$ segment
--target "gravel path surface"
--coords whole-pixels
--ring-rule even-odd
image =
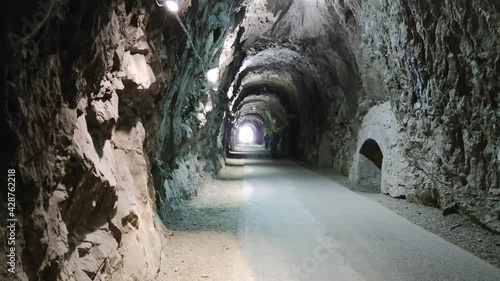
[[[168,241],[168,249],[166,269],[166,280],[187,281],[207,280],[222,281],[247,280],[235,278],[235,276],[251,276],[251,271],[247,268],[238,239],[238,229],[240,214],[241,197],[243,167],[226,167],[216,179],[207,180],[197,196],[191,200],[187,201],[185,206],[179,208],[169,220],[167,237]]]
[[[442,216],[442,210],[417,204],[407,202],[401,199],[395,199],[387,195],[360,192],[360,194],[375,201],[417,225],[466,250],[494,265],[500,268],[500,235],[494,234],[474,223],[464,215],[458,214],[454,214],[446,216]]]
[[[468,218],[461,214],[454,214],[443,217],[442,210],[418,204],[410,203],[402,199],[396,199],[388,195],[378,193],[368,192],[372,187],[356,186],[349,182],[347,178],[333,173],[330,169],[315,168],[305,164],[301,165],[323,176],[334,180],[348,187],[359,194],[372,200],[382,205],[415,224],[468,251],[497,267],[500,268],[500,235],[496,235],[474,223]]]

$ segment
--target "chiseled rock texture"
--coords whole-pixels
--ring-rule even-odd
[[[457,205],[459,210],[490,230],[500,233],[500,132],[498,127],[500,115],[500,87],[498,79],[500,75],[500,4],[496,1],[409,1],[387,0],[361,1],[335,1],[326,1],[330,13],[335,19],[338,37],[337,52],[346,47],[353,56],[345,56],[348,69],[354,69],[360,79],[355,91],[348,92],[344,76],[356,81],[351,75],[342,75],[344,63],[327,51],[325,56],[337,70],[338,83],[326,88],[320,84],[319,89],[324,92],[322,102],[329,104],[327,123],[315,145],[322,153],[318,163],[332,168],[356,180],[357,162],[360,144],[374,125],[379,127],[379,145],[388,148],[384,157],[389,163],[383,163],[381,190],[395,196],[405,196],[411,200],[442,208]],[[375,119],[373,110],[378,111],[381,104],[390,109]]]
[[[216,140],[226,105],[219,100],[218,93],[207,92],[203,83],[191,83],[193,79],[203,80],[203,70],[175,17],[152,1],[45,1],[43,9],[50,11],[44,21],[40,22],[26,40],[15,47],[6,67],[5,103],[2,98],[2,129],[6,132],[8,165],[17,169],[18,230],[17,234],[18,252],[16,275],[8,274],[4,265],[0,270],[0,280],[156,280],[161,277],[160,265],[166,254],[164,231],[165,213],[180,199],[194,194],[204,173],[216,171],[220,166]],[[207,65],[217,63],[218,46],[224,39],[224,26],[232,26],[227,0],[206,6],[196,5],[181,15],[188,29],[204,27],[195,39]],[[5,241],[2,232],[0,244],[3,250]],[[5,258],[2,254],[0,262],[5,265]],[[219,38],[213,38],[217,28]],[[157,163],[168,163],[168,168]]]
[[[164,254],[161,239],[163,225],[155,214],[156,206],[155,195],[148,154],[154,147],[154,133],[159,112],[158,97],[164,95],[165,86],[155,81],[164,74],[157,68],[155,72],[150,66],[161,63],[153,48],[162,42],[151,33],[146,35],[149,28],[149,5],[126,5],[125,0],[111,3],[84,1],[47,1],[52,9],[46,21],[40,24],[34,38],[18,45],[7,68],[7,121],[16,143],[15,166],[17,170],[19,223],[17,273],[6,275],[3,265],[1,275],[12,280],[153,280]],[[134,45],[141,45],[141,51],[134,50]]]
[[[166,81],[169,85],[168,95],[161,101],[162,119],[157,128],[157,148],[153,156],[152,171],[157,189],[158,213],[165,220],[182,201],[196,194],[206,175],[217,173],[222,166],[221,158],[222,156],[221,127],[228,105],[226,93],[226,85],[220,83],[214,91],[214,85],[208,83],[206,75],[208,70],[219,66],[219,56],[222,49],[227,35],[231,30],[236,18],[239,13],[237,1],[193,1],[188,13],[183,16],[182,20],[192,41],[183,41],[183,45],[178,45],[178,38],[172,38],[164,41],[167,51],[172,53],[164,67],[172,67],[172,80]],[[178,22],[169,22],[166,28],[168,32],[177,32],[182,34],[181,38],[187,40]]]
[[[330,43],[325,46],[326,35],[319,39],[321,49],[315,52],[314,64],[325,73],[317,82],[322,104],[328,105],[325,124],[309,149],[309,158],[316,158],[319,164],[330,167],[356,181],[357,161],[360,145],[367,136],[368,127],[379,126],[379,145],[387,147],[382,175],[381,190],[394,196],[405,196],[410,200],[442,208],[456,205],[458,209],[486,228],[500,234],[500,133],[499,129],[500,107],[500,4],[496,1],[441,1],[357,0],[341,1],[326,1],[331,18]],[[381,105],[389,108],[374,118],[374,111],[379,111]],[[330,70],[321,62],[327,60]]]
[[[351,3],[355,9],[361,36],[359,64],[367,97],[374,99],[382,94],[382,99],[391,101],[392,109],[401,127],[401,144],[404,148],[403,158],[410,162],[405,179],[407,188],[421,202],[443,208],[456,203],[461,211],[468,214],[479,223],[500,234],[500,131],[498,127],[500,119],[500,85],[498,79],[500,75],[500,4],[496,1],[425,1],[364,1],[360,3]]]
[[[183,1],[180,17],[193,40],[188,39],[176,18],[152,0],[132,1],[119,0],[103,1],[47,0],[40,6],[24,4],[5,17],[11,20],[23,16],[14,11],[33,13],[44,10],[22,42],[9,51],[3,47],[0,53],[12,54],[5,63],[5,89],[1,101],[2,161],[17,169],[18,233],[17,280],[153,280],[161,278],[161,262],[165,257],[164,224],[170,214],[184,199],[195,195],[204,177],[221,169],[222,142],[232,139],[234,118],[249,118],[254,103],[274,114],[290,138],[286,145],[295,156],[332,168],[356,181],[359,177],[359,150],[366,139],[374,139],[382,149],[384,160],[380,177],[382,192],[445,209],[454,206],[488,229],[500,233],[500,52],[500,4],[494,0],[405,1],[401,0],[320,0],[316,1],[266,0]],[[221,80],[216,91],[206,82],[205,71],[220,65]],[[1,266],[0,278],[13,280]],[[5,256],[0,256],[0,263],[5,264]],[[264,122],[254,118],[255,125]]]

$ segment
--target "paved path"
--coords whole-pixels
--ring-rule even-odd
[[[500,281],[500,270],[456,246],[413,224],[380,205],[361,196],[330,180],[286,160],[273,161],[252,160],[245,167],[244,187],[243,192],[246,199],[243,204],[241,216],[240,237],[243,252],[256,281],[280,280],[287,281],[303,280],[322,281],[364,280],[369,281],[435,281],[442,280],[459,281]]]

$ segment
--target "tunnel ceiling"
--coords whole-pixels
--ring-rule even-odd
[[[244,53],[245,59],[238,72],[244,74],[260,68],[281,73],[287,72],[299,80],[303,79],[302,75],[316,83],[320,88],[331,89],[331,85],[339,84],[345,86],[349,84],[347,80],[356,72],[355,61],[356,54],[351,45],[357,42],[355,22],[350,9],[344,1],[324,0],[301,0],[297,1],[289,0],[250,0],[242,2],[246,9],[245,16],[237,31],[243,31],[239,39],[241,46],[240,52]],[[320,81],[327,73],[332,81]],[[307,85],[310,89],[316,85]],[[240,86],[237,78],[236,87]],[[297,72],[302,74],[297,76]]]
[[[232,51],[224,51],[221,57],[221,68],[225,73],[229,86],[228,96],[231,101],[231,110],[235,113],[243,108],[240,103],[248,97],[268,91],[274,94],[285,108],[287,113],[297,116],[303,130],[299,133],[304,136],[309,135],[312,139],[317,134],[316,130],[326,121],[327,110],[337,112],[334,118],[351,119],[355,117],[360,85],[356,61],[358,54],[353,52],[352,44],[356,43],[355,20],[349,6],[342,1],[281,0],[249,0],[241,2],[246,12],[241,22],[228,38],[226,47],[231,46]],[[227,59],[230,54],[232,59]],[[273,112],[273,116],[278,116]]]
[[[278,96],[289,104],[293,110],[297,110],[297,104],[309,102],[306,94],[310,88],[315,89],[315,84],[314,80],[310,75],[311,70],[309,66],[299,53],[283,48],[272,48],[251,54],[245,59],[233,83],[232,93],[229,94],[234,98],[236,107],[247,95],[255,93],[255,90],[259,91],[265,87],[272,90]]]
[[[266,127],[268,131],[274,130],[281,131],[288,125],[287,114],[287,109],[281,102],[278,97],[269,92],[258,95],[251,95],[246,97],[240,104],[235,115],[235,122],[238,127],[246,123],[257,123]],[[276,124],[276,128],[271,128],[269,122],[272,122]],[[270,121],[271,117],[274,121]]]

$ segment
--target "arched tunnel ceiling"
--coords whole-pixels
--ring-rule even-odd
[[[233,112],[239,107],[241,102],[248,96],[268,91],[273,93],[278,97],[290,112],[297,113],[300,109],[299,104],[306,107],[311,103],[312,95],[308,92],[315,92],[316,86],[314,80],[310,74],[310,67],[306,60],[297,52],[284,48],[271,48],[252,54],[245,59],[239,71],[234,80],[230,94],[234,100],[232,108]]]
[[[309,119],[311,114],[319,116],[332,106],[347,103],[347,110],[342,110],[350,119],[355,112],[360,85],[356,63],[357,54],[352,53],[351,43],[357,39],[355,32],[351,32],[356,23],[351,11],[351,1],[322,0],[248,0],[241,2],[246,11],[243,20],[228,39],[226,46],[232,46],[233,52],[223,52],[221,60],[224,79],[228,84],[228,96],[232,100],[231,109],[234,113],[246,96],[255,94],[263,90],[270,90],[280,97],[289,112]],[[232,63],[232,73],[225,73],[227,66]],[[228,55],[234,60],[227,60]]]
[[[325,32],[324,25],[331,20],[333,16],[339,16],[334,11],[338,11],[338,8],[332,8],[335,6],[343,6],[344,1],[324,0],[301,0],[297,1],[291,0],[248,0],[243,2],[248,11],[245,19],[242,24],[245,29],[241,40],[245,41],[244,48],[251,48],[255,42],[264,38],[269,39],[271,38],[292,39],[292,40],[306,38],[317,37]]]
[[[284,119],[283,125],[289,122],[288,126],[299,141],[293,140],[294,151],[302,151],[306,144],[317,142],[318,134],[327,123],[352,122],[356,119],[359,96],[363,94],[360,74],[358,67],[361,52],[352,46],[360,46],[359,31],[356,21],[356,16],[351,12],[356,1],[322,0],[246,0],[241,5],[246,8],[243,19],[228,38],[220,58],[221,84],[226,90],[231,112],[228,121],[233,125],[248,121],[255,117],[242,117],[252,112],[251,107],[243,102],[249,97],[269,93],[277,97],[284,109],[281,114],[266,100],[253,102],[271,110],[268,112],[277,120]],[[276,117],[284,114],[285,118]]]
[[[269,114],[269,117],[274,119],[277,123],[277,129],[280,130],[287,126],[288,123],[287,118],[287,113],[286,109],[278,98],[274,95],[270,93],[264,93],[266,94],[248,96],[242,101],[236,113],[235,119],[237,125],[243,124],[246,122],[255,122],[264,124],[270,120],[266,120],[266,115]]]
[[[237,122],[238,126],[239,124],[254,123],[262,125],[264,124],[264,119],[262,115],[258,113],[249,113],[239,117]]]
[[[352,1],[323,0],[247,0],[242,3],[246,10],[244,18],[227,41],[226,48],[231,45],[232,51],[224,51],[220,59],[224,83],[228,83],[228,96],[232,101],[231,109],[234,111],[245,97],[263,89],[272,89],[287,105],[289,110],[300,115],[309,112],[324,112],[326,105],[340,102],[348,104],[347,114],[354,114],[360,85],[356,59],[360,54],[354,52],[351,46],[357,39],[357,32],[352,32],[355,27],[355,19],[352,15]],[[225,73],[231,63],[232,73]]]

